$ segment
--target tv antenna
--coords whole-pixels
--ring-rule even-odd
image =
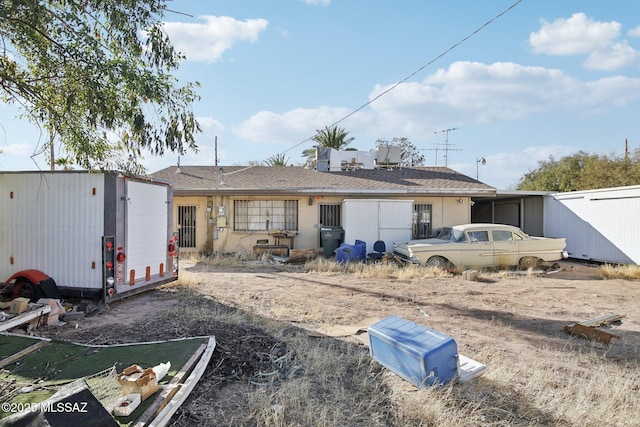
[[[447,129],[442,130],[438,131],[435,131],[434,134],[441,133],[445,133],[445,143],[443,144],[436,144],[439,145],[443,145],[445,146],[444,150],[445,152],[444,156],[445,160],[445,166],[448,166],[448,152],[451,151],[461,151],[463,150],[459,149],[450,148],[450,146],[454,146],[456,144],[449,144],[448,139],[448,135],[450,131],[454,131],[460,128],[449,128]]]

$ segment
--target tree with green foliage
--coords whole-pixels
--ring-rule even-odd
[[[338,150],[342,150],[354,140],[354,137],[348,137],[349,132],[342,128],[336,126],[328,127],[328,126],[323,129],[317,130],[315,135],[310,139],[317,143],[316,146],[332,148]],[[308,163],[309,162],[315,165],[316,147],[304,150],[301,155],[307,158]]]
[[[425,158],[418,150],[416,146],[405,137],[395,137],[390,141],[383,139],[378,139],[376,142],[376,147],[399,147],[401,150],[401,161],[399,166],[424,166]]]
[[[184,56],[175,51],[162,27],[161,19],[166,11],[167,0],[52,0],[44,2],[29,0],[0,0],[0,102],[19,104],[28,119],[57,137],[69,158],[64,160],[88,169],[115,168],[142,171],[137,159],[145,149],[156,155],[163,155],[167,151],[181,153],[188,149],[197,150],[194,136],[200,129],[190,105],[199,98],[195,92],[196,82],[181,86],[172,74],[178,67]],[[47,147],[53,142],[48,140],[41,145]]]
[[[516,188],[520,190],[531,190],[565,192],[634,185],[640,184],[640,148],[622,157],[613,155],[607,156],[601,156],[580,151],[573,155],[564,157],[557,161],[552,155],[547,161],[540,161],[537,169],[528,172],[521,179]]]
[[[284,153],[280,153],[269,157],[264,163],[268,166],[288,166],[288,162],[289,160]]]

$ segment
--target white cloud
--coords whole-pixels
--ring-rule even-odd
[[[225,128],[223,124],[217,120],[211,117],[197,117],[196,119],[200,125],[203,131],[211,130],[216,131],[223,131]]]
[[[622,41],[624,42],[614,44],[606,49],[601,50],[591,53],[583,65],[589,69],[605,70],[610,71],[622,68],[626,66],[631,66],[640,64],[640,52],[629,46],[628,41]]]
[[[640,37],[640,25],[628,31],[627,34],[630,37]]]
[[[334,122],[349,113],[349,109],[343,108],[319,107],[310,109],[298,108],[281,114],[265,111],[259,112],[240,124],[234,129],[234,133],[241,138],[260,143],[281,143],[285,141],[301,140],[313,136],[316,130]]]
[[[529,42],[535,53],[542,53],[552,55],[564,55],[587,54],[596,50],[607,49],[620,34],[621,23],[615,22],[596,22],[587,17],[584,13],[575,13],[568,19],[561,18],[551,22],[542,19],[542,28],[537,32],[530,33]]]
[[[619,76],[584,82],[567,75],[560,70],[526,66],[505,62],[490,64],[474,62],[455,62],[446,70],[440,69],[420,83],[410,83],[402,84],[372,104],[371,108],[378,114],[397,123],[416,121],[421,117],[423,123],[449,116],[457,118],[456,122],[471,122],[478,123],[518,119],[534,114],[573,111],[579,114],[590,114],[598,110],[627,104],[633,100],[640,98],[640,79]],[[371,99],[389,86],[376,86],[370,97]]]
[[[199,17],[204,23],[165,22],[164,28],[177,51],[184,53],[188,61],[198,61],[210,63],[218,61],[227,50],[231,49],[234,44],[239,41],[246,41],[253,42],[257,41],[259,34],[267,28],[269,22],[264,19],[251,19],[240,21],[230,17],[220,17],[207,15]]]
[[[25,144],[24,143],[20,144],[14,144],[10,144],[0,147],[2,154],[7,155],[26,156],[32,154],[34,149],[33,145]]]
[[[331,2],[331,0],[301,0],[305,3],[309,5],[318,6],[328,6]]]
[[[570,113],[576,116],[588,116],[626,105],[640,98],[640,78],[617,76],[585,82],[567,75],[559,70],[508,63],[485,64],[476,62],[455,62],[447,69],[438,70],[422,82],[409,82],[401,84],[365,108],[339,124],[357,138],[351,146],[369,149],[377,138],[404,135],[433,135],[434,129],[476,123],[495,123],[522,119],[536,115]],[[282,113],[262,111],[236,126],[232,132],[238,138],[262,144],[283,144],[289,147],[312,136],[316,130],[332,124],[349,114],[351,109],[326,107],[298,108]],[[369,95],[370,100],[391,86],[377,85]]]
[[[538,169],[540,161],[548,161],[550,155],[556,159],[575,154],[581,148],[568,145],[544,145],[542,146],[530,146],[516,152],[499,152],[492,154],[482,155],[486,160],[486,164],[480,165],[473,163],[461,163],[449,164],[449,167],[466,175],[475,178],[477,173],[479,181],[489,183],[500,189],[514,188],[526,172]]]
[[[633,66],[640,63],[640,52],[630,46],[627,40],[616,41],[621,34],[621,24],[615,21],[607,22],[597,22],[590,19],[583,13],[577,13],[568,19],[559,19],[551,23],[543,20],[541,30],[530,34],[529,42],[534,52],[552,55],[570,55],[585,54],[589,56],[583,64],[584,68],[610,71],[622,68],[626,66]],[[631,37],[640,35],[640,25],[626,33]]]

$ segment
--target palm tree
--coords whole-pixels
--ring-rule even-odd
[[[320,130],[316,130],[316,135],[311,139],[319,144],[320,146],[327,147],[339,150],[346,146],[355,139],[354,137],[347,138],[348,132],[343,128],[339,128],[336,126],[331,127],[325,127],[325,129]]]
[[[288,162],[289,160],[285,155],[284,153],[278,153],[280,154],[273,155],[268,158],[264,163],[268,166],[288,166]]]
[[[352,137],[347,137],[349,133],[344,128],[340,128],[335,125],[331,127],[325,126],[325,128],[321,130],[316,130],[316,134],[310,139],[317,143],[316,146],[332,148],[338,150],[342,149],[352,142],[356,138]],[[306,157],[308,162],[315,165],[316,148],[305,149],[302,153],[303,157]]]

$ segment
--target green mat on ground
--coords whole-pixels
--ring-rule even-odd
[[[201,345],[208,341],[208,337],[200,337],[169,341],[111,346],[90,346],[60,341],[50,341],[35,351],[4,367],[0,374],[0,385],[12,384],[12,388],[34,387],[33,391],[8,394],[4,388],[0,396],[0,402],[38,403],[52,396],[58,387],[84,377],[90,376],[115,366],[116,372],[121,372],[125,368],[135,364],[147,369],[162,363],[171,362],[171,368],[160,384],[169,382]],[[4,360],[12,355],[42,341],[29,337],[0,334],[0,360]],[[0,414],[1,418],[9,414]],[[139,407],[136,411],[143,409]]]

